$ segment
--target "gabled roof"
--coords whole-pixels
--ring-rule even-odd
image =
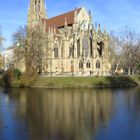
[[[43,24],[47,24],[44,26],[46,26],[46,30],[48,33],[49,28],[59,28],[64,26],[65,24],[65,20],[67,20],[67,25],[72,25],[74,23],[74,19],[75,13],[76,11],[78,15],[79,13],[82,8],[77,8],[79,9],[76,9],[72,11],[59,15],[49,19],[43,19]]]

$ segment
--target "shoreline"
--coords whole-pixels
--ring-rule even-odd
[[[28,87],[29,88],[38,88],[55,89],[62,89],[69,88],[67,89],[76,88],[74,89],[83,88],[121,88],[135,87],[140,85],[140,76],[112,76],[108,77],[37,77],[37,78],[33,83],[29,83],[25,81],[21,83],[19,81],[13,82],[11,86],[13,87],[24,88]]]

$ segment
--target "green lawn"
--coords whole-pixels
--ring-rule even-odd
[[[38,77],[34,84],[34,86],[38,86],[51,87],[117,87],[132,86],[136,86],[137,84],[138,83],[134,80],[135,79],[131,77],[127,77],[121,76],[123,77]]]
[[[98,87],[131,87],[135,86],[140,85],[140,76],[135,76],[131,77],[125,76],[107,77],[39,77],[39,75],[36,79],[36,80],[33,78],[29,79],[25,79],[21,81],[22,80],[16,80],[12,82],[12,85],[18,87],[38,87],[55,88],[75,88]],[[3,86],[4,86],[4,82],[1,77],[0,80],[0,85]]]

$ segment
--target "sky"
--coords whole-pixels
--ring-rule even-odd
[[[72,10],[76,7],[86,6],[84,7],[88,10],[91,10],[93,19],[93,23],[98,22],[96,23],[100,23],[102,28],[107,27],[108,32],[113,31],[118,32],[125,28],[126,26],[131,28],[137,31],[140,31],[140,4],[139,0],[58,0],[46,0],[47,14],[49,18]],[[0,23],[2,35],[3,35],[5,39],[4,46],[5,48],[8,47],[12,44],[12,34],[20,27],[18,26],[22,26],[26,25],[27,19],[28,8],[29,0],[0,0]]]

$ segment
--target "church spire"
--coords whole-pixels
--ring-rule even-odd
[[[46,12],[46,8],[44,0],[30,0],[30,3],[28,11],[28,21],[27,25],[28,27],[32,27],[38,23],[39,19],[46,18],[47,18]]]

